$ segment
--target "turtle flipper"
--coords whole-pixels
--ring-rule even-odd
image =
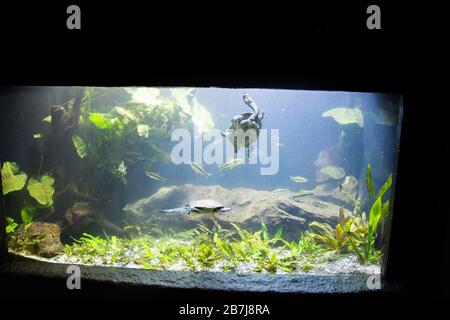
[[[173,214],[186,213],[189,211],[185,208],[187,207],[179,207],[181,208],[176,208],[163,210],[161,211],[167,214]]]

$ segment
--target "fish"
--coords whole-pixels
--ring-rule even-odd
[[[163,177],[162,178],[159,174],[152,172],[148,171],[144,173],[150,178],[158,181],[165,182],[167,181],[167,179]]]
[[[212,174],[205,171],[202,166],[194,162],[190,162],[190,165],[194,172],[205,177],[211,176]]]
[[[308,179],[305,178],[300,176],[290,176],[290,180],[296,183],[304,183],[308,182]]]
[[[218,166],[219,170],[228,169],[232,169],[244,163],[244,159],[238,158],[237,159],[233,159],[223,164]]]
[[[312,195],[314,195],[314,193],[309,191],[301,191],[291,197],[292,198],[297,198],[304,197]]]
[[[311,203],[313,204],[313,205],[317,207],[323,208],[327,208],[329,206],[325,204],[320,202],[315,201]]]
[[[275,193],[284,192],[288,192],[289,190],[290,189],[282,188],[278,188],[271,191]]]

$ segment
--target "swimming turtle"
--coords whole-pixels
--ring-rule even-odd
[[[232,209],[225,206],[219,202],[211,199],[204,199],[198,200],[187,204],[183,207],[171,209],[163,210],[164,213],[185,213],[190,214],[191,212],[200,213],[207,213],[222,212],[231,211]]]
[[[237,115],[232,118],[231,123],[226,131],[222,132],[222,136],[227,137],[233,145],[235,154],[244,146],[247,150],[247,154],[250,155],[253,150],[252,144],[258,138],[260,130],[262,126],[262,120],[265,114],[264,111],[259,109],[255,102],[251,99],[249,95],[245,93],[243,97],[244,102],[252,109],[252,112],[248,112]]]

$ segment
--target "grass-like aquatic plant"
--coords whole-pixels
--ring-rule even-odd
[[[283,240],[281,227],[272,236],[263,222],[259,231],[248,231],[233,223],[233,229],[226,229],[217,224],[210,228],[200,225],[191,230],[179,233],[168,231],[164,232],[160,230],[157,236],[143,235],[135,236],[131,238],[106,237],[98,237],[86,234],[72,244],[66,246],[66,255],[81,263],[127,266],[133,266],[149,269],[203,271],[211,270],[218,271],[235,271],[239,268],[249,272],[263,272],[274,273],[279,271],[292,272],[296,270],[309,271],[331,259],[333,253],[322,246],[316,244],[314,240],[304,235],[300,237],[298,242]]]

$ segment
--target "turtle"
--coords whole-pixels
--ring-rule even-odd
[[[221,132],[223,137],[227,137],[233,145],[235,155],[242,146],[246,148],[248,157],[252,153],[253,149],[252,144],[258,138],[260,130],[262,126],[262,120],[265,114],[263,110],[260,110],[254,101],[250,97],[248,94],[244,93],[243,98],[244,102],[252,109],[252,112],[246,112],[235,116],[231,119],[231,123],[226,131]]]
[[[232,209],[225,206],[219,202],[211,199],[200,199],[202,200],[197,200],[187,204],[183,207],[163,210],[164,213],[185,213],[190,214],[191,212],[200,213],[209,213],[222,212],[231,211]]]

